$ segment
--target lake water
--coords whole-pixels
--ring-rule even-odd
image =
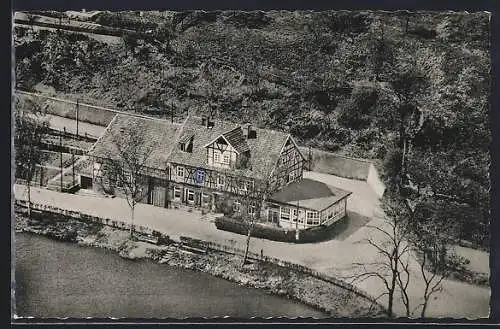
[[[256,316],[263,317],[278,316],[325,317],[324,313],[315,310],[299,303],[254,289],[242,287],[234,283],[202,273],[154,263],[145,260],[137,261],[123,259],[111,251],[101,249],[81,247],[75,244],[59,242],[40,236],[26,233],[16,234],[16,315],[21,316],[48,317],[131,317],[162,318],[207,317],[218,316],[247,317]]]

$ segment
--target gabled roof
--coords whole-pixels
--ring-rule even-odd
[[[186,130],[188,131],[183,131],[179,139],[179,143],[186,143],[190,141],[190,139],[194,137],[194,132],[191,130]]]
[[[144,135],[144,142],[153,149],[147,165],[153,168],[164,169],[168,162],[196,167],[202,167],[218,171],[225,170],[218,167],[211,168],[207,163],[207,154],[205,146],[208,141],[213,141],[222,136],[236,149],[240,152],[250,151],[250,166],[245,169],[228,169],[231,174],[252,178],[261,179],[267,178],[276,164],[280,154],[282,146],[290,134],[272,130],[256,128],[257,138],[245,139],[240,124],[219,120],[213,120],[214,124],[210,129],[203,125],[200,117],[187,117],[183,123],[172,123],[167,120],[129,116],[124,114],[117,114],[108,127],[103,135],[96,143],[89,154],[98,157],[109,157],[113,152],[113,141],[122,129],[133,126],[140,126]],[[193,137],[192,152],[181,151],[178,145],[181,140],[189,140]]]
[[[249,147],[243,134],[241,127],[237,127],[232,130],[223,134],[223,135],[230,145],[234,147],[237,152],[241,154],[242,153],[249,151]]]
[[[101,137],[93,146],[89,153],[92,156],[104,158],[112,158],[116,151],[116,140],[126,143],[126,140],[120,140],[122,131],[132,127],[139,128],[143,135],[144,149],[150,149],[151,153],[145,165],[152,168],[165,169],[170,155],[176,144],[174,142],[182,126],[176,123],[170,123],[169,121],[156,119],[149,119],[121,114],[117,114],[110,123]]]
[[[286,186],[271,196],[270,200],[280,203],[303,208],[307,208],[312,210],[321,211],[329,207],[352,193],[326,184],[321,182],[309,179],[301,179],[303,180],[296,181]]]

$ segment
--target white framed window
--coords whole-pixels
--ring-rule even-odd
[[[289,182],[293,182],[295,179],[295,171],[291,171],[289,174]]]
[[[213,158],[215,163],[219,163],[220,161],[220,155],[219,151],[214,151]]]
[[[293,209],[293,216],[297,216],[297,213],[298,215],[297,209]]]
[[[280,211],[280,216],[281,220],[288,221],[290,221],[290,208],[284,207],[282,207]]]
[[[181,178],[184,178],[185,170],[185,168],[181,166],[177,166],[176,171],[177,176]]]
[[[176,186],[174,188],[174,200],[180,200],[181,198],[181,188]]]
[[[187,190],[187,198],[188,202],[194,202],[195,194],[196,193],[192,190]]]
[[[225,177],[223,176],[218,176],[217,179],[217,184],[219,187],[223,187],[225,183]]]
[[[238,201],[234,201],[233,206],[233,211],[238,212],[240,211],[241,207],[241,203]]]
[[[307,223],[308,225],[319,224],[319,212],[315,211],[307,211]]]
[[[320,224],[320,220],[319,215],[318,217],[313,219],[313,225],[319,225]]]
[[[96,177],[102,177],[101,164],[102,163],[94,162],[93,166],[94,176],[94,177],[98,178]]]
[[[248,210],[248,214],[251,215],[255,215],[256,209],[255,205],[249,205]]]
[[[230,155],[228,153],[224,153],[226,154],[223,154],[223,163],[226,164],[230,164]]]

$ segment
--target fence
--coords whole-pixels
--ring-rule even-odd
[[[375,299],[351,284],[307,267],[298,264],[267,256],[262,256],[257,253],[249,251],[247,255],[249,259],[265,261],[306,274],[323,281],[333,284],[349,291],[378,305],[383,308]],[[241,249],[226,245],[219,244],[214,242],[195,239],[189,237],[181,236],[180,239],[181,243],[193,247],[223,252],[240,256],[244,256],[245,251]]]
[[[48,205],[40,204],[31,202],[31,209],[50,216],[58,215],[67,217],[86,222],[100,224],[123,230],[129,230],[132,225],[133,231],[146,236],[148,241],[153,240],[150,238],[158,238],[158,241],[164,241],[162,242],[170,241],[169,236],[157,231],[144,226],[140,226],[133,225],[120,221],[82,213],[81,212],[64,209]],[[22,208],[27,208],[27,201],[16,199],[15,204]]]
[[[90,142],[94,142],[100,137],[95,135],[94,135],[85,131],[85,132],[77,134],[66,130],[66,127],[63,127],[63,130],[62,130],[51,128],[49,129],[53,132],[52,135],[65,137],[75,139],[85,140]]]

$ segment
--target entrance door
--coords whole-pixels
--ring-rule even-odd
[[[152,189],[151,194],[151,199],[152,203],[154,206],[163,207],[165,206],[165,195],[166,191],[165,187],[157,186],[156,186]]]
[[[278,224],[279,222],[279,212],[277,210],[273,209],[269,209],[268,212],[268,222],[274,223]]]

